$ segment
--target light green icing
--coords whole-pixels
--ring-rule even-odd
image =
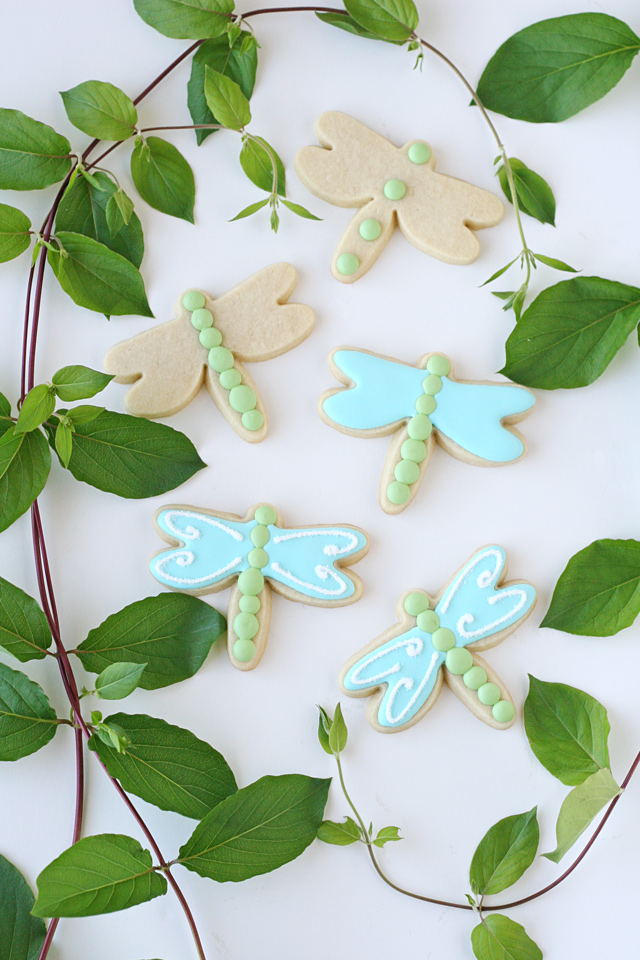
[[[401,505],[407,502],[411,492],[408,484],[395,480],[389,484],[387,491],[387,496],[390,502],[395,505]]]
[[[515,715],[515,709],[513,705],[510,701],[500,700],[492,706],[492,713],[495,720],[500,723],[507,723],[511,721]]]
[[[428,373],[441,377],[449,375],[450,370],[450,364],[447,358],[441,355],[432,355],[427,362],[427,368]]]
[[[336,262],[336,267],[339,273],[346,276],[353,275],[360,268],[360,262],[357,256],[351,253],[344,253],[339,256]]]
[[[431,641],[435,649],[439,651],[444,652],[451,650],[455,645],[455,634],[448,628],[444,627],[440,627],[433,632],[431,639]]]
[[[432,431],[432,423],[428,416],[422,414],[418,414],[409,420],[408,425],[408,434],[411,439],[420,440],[426,440],[430,435]]]
[[[415,401],[415,407],[417,412],[427,416],[435,412],[437,404],[435,398],[431,395],[423,394]]]
[[[184,294],[182,300],[182,304],[185,309],[190,312],[204,307],[205,303],[205,297],[200,291],[192,290]]]
[[[231,390],[240,384],[242,379],[239,371],[234,367],[220,372],[219,379],[221,385],[224,389]]]
[[[259,622],[257,618],[254,614],[241,612],[237,614],[233,621],[233,631],[240,640],[252,640],[254,636],[258,633],[259,627]]]
[[[259,524],[250,530],[250,538],[255,547],[264,547],[270,538],[270,533],[267,526],[263,524]]]
[[[261,603],[259,597],[250,595],[245,596],[241,596],[238,602],[240,611],[244,613],[257,614],[261,607]]]
[[[242,423],[245,428],[250,431],[257,431],[263,426],[264,422],[263,414],[258,409],[253,409],[242,414]]]
[[[234,644],[232,649],[233,655],[239,662],[249,662],[254,658],[256,651],[255,643],[250,639],[246,639],[242,640],[238,639]]]
[[[264,578],[260,570],[256,568],[250,568],[241,572],[238,578],[238,587],[241,593],[247,595],[256,596],[261,592],[264,587]]]
[[[395,479],[402,483],[411,485],[416,482],[420,474],[420,468],[416,462],[408,460],[400,460],[396,465],[394,471]]]
[[[257,401],[256,393],[249,387],[245,385],[236,385],[230,390],[229,397],[229,403],[234,410],[240,413],[245,413],[255,408]]]
[[[422,385],[424,393],[428,395],[434,395],[440,392],[442,388],[442,382],[440,377],[434,374],[428,374],[424,379]]]
[[[463,676],[463,680],[466,686],[470,689],[476,691],[484,684],[487,682],[487,675],[485,670],[481,667],[477,665],[473,665]]]
[[[427,596],[420,592],[411,592],[406,598],[404,602],[404,609],[410,616],[415,617],[429,609],[429,600]]]
[[[263,549],[259,547],[255,547],[249,551],[247,558],[251,567],[261,569],[268,565],[269,559],[267,552]]]
[[[372,218],[368,218],[361,223],[359,229],[360,236],[367,241],[373,241],[379,238],[382,228],[380,222],[377,220]]]
[[[387,199],[394,201],[400,200],[405,196],[406,190],[406,186],[404,182],[398,179],[391,179],[384,184],[384,194]]]
[[[495,683],[489,682],[485,682],[477,691],[479,700],[485,705],[493,706],[499,702],[501,696],[499,687]]]
[[[222,346],[218,346],[213,348],[209,351],[208,362],[212,369],[219,373],[232,368],[234,364],[234,357],[230,350]]]
[[[276,524],[277,520],[277,514],[275,509],[270,505],[264,504],[257,507],[254,515],[257,522],[258,523],[266,526]]]
[[[409,147],[408,154],[409,159],[412,163],[419,164],[424,164],[431,158],[431,151],[427,144],[420,142],[415,142]]]
[[[219,330],[214,327],[209,327],[201,331],[199,337],[200,344],[205,348],[209,350],[221,344],[222,340],[222,336]]]
[[[418,628],[426,633],[434,635],[440,630],[439,625],[439,615],[433,610],[427,609],[419,614],[417,617],[417,624]]]
[[[192,312],[191,319],[191,323],[197,330],[201,331],[213,326],[213,316],[211,312],[204,308],[198,308]]]
[[[412,439],[408,439],[402,444],[401,451],[401,455],[403,459],[412,461],[419,463],[425,459],[427,452],[424,442]]]
[[[473,658],[471,652],[464,647],[453,647],[447,652],[446,659],[446,665],[452,674],[461,675],[468,671],[473,664]]]

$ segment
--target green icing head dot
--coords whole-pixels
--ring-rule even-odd
[[[244,613],[255,614],[259,612],[261,606],[260,599],[256,596],[248,596],[242,595],[238,602],[240,611]]]
[[[233,631],[240,640],[251,640],[257,633],[259,629],[259,622],[257,618],[254,614],[241,612],[234,617],[233,626]]]
[[[439,615],[433,610],[429,609],[421,613],[417,618],[417,626],[426,633],[435,634],[439,628]],[[436,649],[441,649],[440,647],[436,647]]]
[[[498,703],[501,696],[499,687],[495,683],[487,682],[480,686],[477,692],[480,702],[486,705],[492,706]]]
[[[270,538],[270,531],[266,525],[260,523],[251,529],[250,534],[250,538],[255,547],[264,547]]]
[[[229,403],[234,410],[241,413],[245,413],[255,408],[257,401],[256,393],[249,387],[245,385],[238,385],[231,388],[229,396]]]
[[[407,502],[411,493],[409,485],[395,480],[389,484],[387,491],[387,497],[392,504],[401,505]]]
[[[406,192],[406,186],[404,182],[398,179],[393,179],[386,182],[384,186],[384,194],[387,199],[394,201],[402,199]]]
[[[431,158],[431,151],[427,144],[420,142],[413,142],[409,148],[408,153],[409,160],[413,163],[418,164],[424,164]]]
[[[492,713],[495,720],[500,723],[508,723],[515,717],[515,709],[513,705],[510,701],[500,700],[492,706]]]
[[[192,325],[199,331],[209,328],[213,326],[213,316],[211,312],[204,308],[198,308],[192,312],[191,319]]]
[[[487,682],[487,675],[485,670],[478,665],[473,665],[463,676],[463,680],[466,686],[470,689],[476,691],[484,684]]]
[[[415,407],[417,412],[427,416],[435,412],[437,404],[435,398],[431,395],[423,394],[415,401]]]
[[[202,346],[209,350],[220,345],[222,341],[222,336],[219,330],[213,326],[200,331],[199,340]]]
[[[417,591],[408,594],[404,602],[404,610],[411,616],[416,617],[429,609],[429,598],[423,593]]]
[[[223,371],[219,374],[219,380],[221,385],[224,389],[231,390],[240,384],[242,379],[240,372],[234,367]]]
[[[257,431],[263,426],[264,422],[263,414],[258,409],[253,409],[242,414],[242,423],[245,428],[250,431]]]
[[[267,526],[277,523],[277,514],[275,509],[271,505],[265,504],[257,507],[255,514],[255,519],[259,524]]]
[[[261,569],[268,565],[269,559],[267,552],[263,549],[259,547],[255,547],[249,551],[247,559],[251,567]]]
[[[255,643],[250,639],[238,639],[234,644],[232,649],[233,655],[239,662],[249,662],[254,658],[256,651]]]
[[[230,350],[222,346],[218,346],[213,348],[209,351],[208,362],[212,369],[219,373],[232,368],[234,364],[234,357]]]
[[[428,438],[432,431],[432,423],[428,416],[421,414],[417,414],[409,420],[408,427],[408,434],[411,439],[420,440],[424,440]]]
[[[336,262],[336,267],[339,273],[346,276],[352,275],[360,268],[360,262],[357,256],[351,253],[344,253],[339,256]]]
[[[408,439],[401,445],[401,455],[403,459],[412,461],[419,463],[425,459],[427,452],[424,442],[412,439]]]
[[[455,635],[449,628],[440,627],[432,633],[431,641],[435,649],[442,652],[449,651],[455,647]]]
[[[368,218],[361,223],[359,229],[360,236],[367,241],[373,241],[379,238],[382,229],[379,221],[372,218]]]
[[[450,371],[450,364],[447,358],[441,355],[432,355],[427,362],[427,368],[428,373],[436,375],[440,377],[447,376]]]
[[[192,311],[203,308],[205,304],[205,297],[200,291],[192,290],[184,294],[182,301],[183,307],[188,311]]]
[[[260,570],[256,568],[250,568],[243,571],[238,578],[238,587],[241,593],[247,595],[256,596],[261,592],[264,587],[264,578]]]
[[[430,395],[434,395],[440,392],[442,388],[442,382],[440,376],[433,374],[428,374],[424,379],[422,383],[422,387],[425,394]]]
[[[418,464],[413,461],[407,460],[400,460],[396,465],[394,471],[395,479],[402,483],[411,485],[416,482],[419,477],[420,471]]]
[[[454,647],[448,650],[446,657],[446,665],[452,674],[461,675],[468,671],[473,664],[473,658],[471,653],[465,647]]]

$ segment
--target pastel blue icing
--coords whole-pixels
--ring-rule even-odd
[[[333,361],[356,386],[351,389],[342,390],[327,398],[322,405],[325,413],[338,424],[352,429],[365,430],[392,424],[415,414],[415,401],[422,392],[422,382],[426,375],[426,371],[370,354],[353,350],[341,350],[334,354]]]

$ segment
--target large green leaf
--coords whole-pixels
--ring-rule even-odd
[[[345,0],[345,8],[352,18],[369,32],[382,39],[393,41],[405,41],[417,27],[419,18],[416,7],[412,0]]]
[[[38,960],[46,933],[46,927],[42,920],[31,916],[34,899],[31,889],[18,869],[0,854],[0,960]]]
[[[234,6],[233,0],[134,0],[134,5],[137,12],[144,21],[164,35],[172,38],[197,40],[217,37],[225,32],[229,24],[229,15],[233,12]]]
[[[127,498],[144,498],[167,492],[183,483],[206,465],[201,459],[191,441],[183,434],[166,425],[129,415],[104,410],[88,423],[76,423],[69,469],[74,477],[105,491]]]
[[[47,744],[55,735],[58,724],[57,717],[41,687],[22,673],[14,670],[0,662],[0,761],[15,761],[34,753]]]
[[[131,157],[131,172],[134,183],[141,196],[149,205],[166,214],[194,223],[195,182],[191,167],[175,146],[157,136],[137,141]]]
[[[504,818],[492,826],[482,839],[474,854],[470,869],[470,881],[473,892],[482,896],[495,894],[514,884],[524,873],[534,860],[539,842],[539,829],[537,821],[537,807],[525,813]]]
[[[167,593],[134,602],[106,619],[101,625],[91,631],[76,651],[85,669],[93,673],[99,673],[109,664],[120,662],[147,663],[140,681],[140,687],[148,690],[163,687],[189,678],[198,671],[206,659],[213,643],[226,629],[226,620],[217,610],[199,598],[175,593]]]
[[[0,262],[7,262],[17,257],[29,247],[31,242],[31,236],[29,232],[31,227],[31,222],[25,214],[15,207],[0,203]]]
[[[233,773],[223,756],[209,744],[199,739],[189,731],[149,716],[118,713],[106,719],[107,724],[114,724],[125,732],[130,741],[125,753],[119,753],[94,736],[88,746],[96,751],[112,776],[118,779],[125,790],[160,808],[199,820],[228,796],[236,792],[237,786]]]
[[[113,237],[108,225],[106,212],[109,201],[116,192],[116,184],[105,174],[97,170],[92,176],[93,183],[80,175],[62,199],[56,218],[56,230],[81,234],[101,243],[118,253],[138,268],[142,262],[144,250],[143,230],[138,216],[133,213],[127,225],[121,227]]]
[[[556,585],[550,607],[540,625],[574,634],[592,636],[610,636],[631,625],[640,612],[640,542],[635,540],[597,540],[571,558]]]
[[[515,34],[504,43],[488,63],[477,86],[478,94],[485,107],[510,117],[535,122],[558,122],[574,115],[602,97],[618,83],[640,48],[640,38],[621,20],[603,13],[581,13],[540,21]]]
[[[205,65],[204,95],[209,109],[218,119],[221,124],[230,129],[239,130],[248,124],[251,119],[251,114],[249,102],[238,83],[226,75]]]
[[[484,917],[482,922],[473,929],[471,936],[472,947],[477,960],[542,960],[543,956],[542,952],[532,939],[527,935],[524,927],[504,915],[493,913]]]
[[[530,689],[524,707],[525,730],[531,747],[538,760],[556,777],[566,785],[573,786],[583,783],[589,776],[600,769],[609,767],[609,757],[607,741],[610,728],[605,708],[594,698],[582,691],[564,684],[544,682],[530,676]]]
[[[99,140],[114,141],[125,140],[133,135],[137,119],[137,111],[132,101],[122,90],[107,82],[93,80],[84,82],[73,88],[61,93],[68,118],[73,125],[90,136]]]
[[[66,138],[58,134],[49,126],[33,119],[17,110],[0,108],[0,189],[28,190],[44,188],[63,179],[71,168],[70,152],[71,146]]]
[[[37,878],[38,894],[33,913],[40,917],[77,917],[97,915],[122,910],[153,899],[167,892],[167,880],[153,869],[151,854],[131,837],[115,834],[102,834],[81,839],[46,867]]]
[[[52,636],[48,623],[43,611],[34,599],[18,587],[0,577],[0,645],[8,652],[22,662],[37,659],[43,659],[46,655],[45,651],[51,646]]]
[[[607,768],[603,768],[594,773],[569,793],[561,806],[556,827],[557,846],[553,852],[543,854],[546,858],[558,863],[578,839],[604,806],[620,793],[620,789]]]
[[[38,430],[23,434],[15,435],[15,429],[12,425],[0,438],[0,531],[7,529],[12,523],[27,511],[44,487],[50,470],[51,462],[50,452],[43,434]]]
[[[331,781],[293,774],[278,776],[266,776],[222,801],[203,819],[179,853],[179,862],[200,875],[221,882],[242,880],[271,871],[298,857],[315,838],[320,827]]]
[[[516,383],[546,389],[582,387],[591,383],[601,375],[640,320],[640,289],[597,277],[577,277],[557,284],[542,291],[525,312],[506,342],[506,363],[501,372]]]
[[[251,35],[246,31],[242,31],[235,44],[230,48],[226,35],[202,43],[193,57],[191,75],[188,84],[188,106],[194,124],[215,124],[220,122],[209,108],[204,94],[205,67],[208,66],[236,82],[247,99],[251,97],[254,88],[258,58],[257,48],[253,43],[242,50],[242,41]],[[214,130],[199,129],[195,131],[198,144],[202,143]]]
[[[540,175],[526,166],[521,160],[511,157],[509,161],[515,185],[520,210],[535,218],[541,222],[555,225],[555,213],[556,207],[554,194],[549,185]],[[498,173],[499,181],[503,191],[508,200],[512,202],[511,190],[504,165],[499,167]]]
[[[316,11],[316,16],[322,21],[347,32],[364,38],[400,44],[405,41],[393,40],[389,41],[384,37],[371,32],[363,27],[351,16],[345,12],[322,12]]]

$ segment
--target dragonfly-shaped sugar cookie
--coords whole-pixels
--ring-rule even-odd
[[[431,147],[426,141],[414,140],[399,148],[358,121],[340,112],[326,112],[319,117],[315,129],[322,147],[308,146],[299,151],[295,159],[295,169],[300,180],[315,195],[337,206],[358,208],[334,252],[331,267],[334,277],[345,283],[356,281],[369,270],[388,242],[396,226],[413,246],[435,258],[453,264],[468,264],[476,259],[481,248],[474,231],[497,224],[503,218],[504,206],[495,194],[458,179],[435,172],[436,160]]]
[[[519,460],[526,451],[524,440],[512,426],[528,414],[536,399],[526,388],[506,383],[456,381],[448,358],[441,354],[427,354],[414,366],[366,351],[340,347],[328,358],[334,375],[350,388],[331,389],[320,397],[318,410],[325,422],[344,433],[361,437],[379,437],[393,433],[380,485],[380,504],[387,513],[398,514],[415,496],[426,471],[437,442],[454,457],[476,465],[497,466]]]
[[[173,546],[154,555],[150,563],[151,574],[162,584],[172,589],[197,595],[219,591],[232,584],[228,608],[228,651],[232,664],[242,670],[254,669],[262,657],[268,637],[271,606],[271,589],[291,600],[317,606],[339,606],[358,601],[362,592],[361,580],[343,567],[358,561],[368,550],[367,536],[361,529],[348,525],[287,528],[272,505],[260,504],[251,508],[245,517],[182,506],[163,506],[155,516],[156,531]]]
[[[494,728],[505,729],[514,722],[515,709],[511,696],[502,681],[478,654],[502,642],[532,611],[536,597],[534,587],[523,581],[504,582],[507,568],[506,553],[500,546],[491,545],[478,550],[434,599],[422,590],[403,593],[396,608],[399,622],[350,659],[341,671],[340,684],[347,696],[370,697],[368,720],[376,730],[387,733],[402,730],[418,722],[433,707],[445,682],[475,716]]]
[[[193,399],[204,382],[211,397],[233,429],[246,441],[255,442],[263,440],[267,432],[267,413],[256,387],[242,361],[263,361],[277,356],[295,347],[309,335],[314,325],[314,313],[307,305],[287,302],[296,285],[296,270],[286,262],[264,268],[215,300],[202,290],[190,289],[177,302],[173,320],[144,332],[111,348],[105,359],[105,370],[114,375],[118,383],[135,383],[125,396],[125,405],[131,414],[148,418],[167,417],[179,411]]]

